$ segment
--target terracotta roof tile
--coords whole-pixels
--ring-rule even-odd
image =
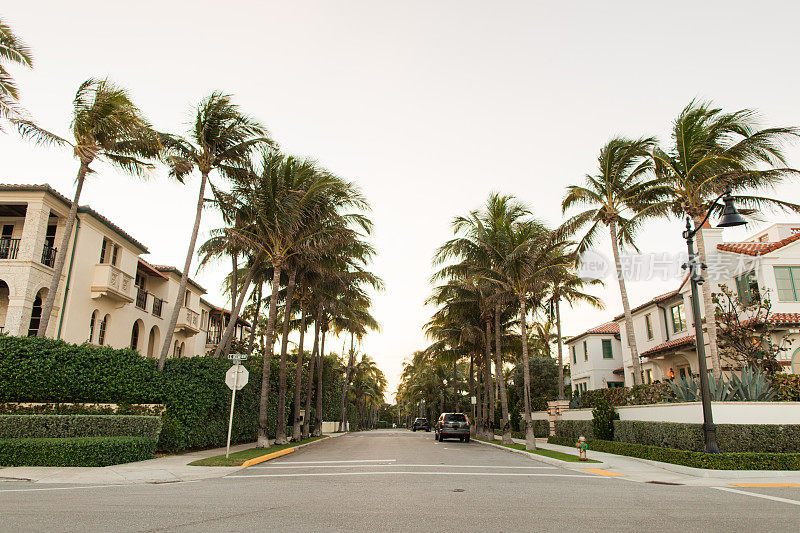
[[[800,232],[775,242],[750,242],[722,243],[717,245],[718,250],[753,256],[757,256],[765,254],[781,248],[800,240]]]
[[[618,335],[620,331],[619,325],[614,322],[609,322],[590,329],[580,334],[570,338],[565,342],[572,342],[584,336],[591,334],[611,334]]]
[[[686,336],[682,337],[674,338],[655,347],[645,351],[640,354],[641,357],[647,357],[669,351],[676,348],[695,344],[695,338],[691,336]]]

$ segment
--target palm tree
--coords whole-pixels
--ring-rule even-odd
[[[689,216],[696,227],[700,227],[713,201],[729,187],[736,193],[737,204],[743,207],[743,212],[752,214],[776,208],[800,213],[800,204],[763,196],[752,196],[749,192],[773,188],[784,181],[798,177],[800,171],[788,167],[784,150],[787,143],[796,139],[800,130],[790,127],[759,128],[757,113],[749,108],[726,114],[709,102],[692,101],[682,111],[673,124],[670,147],[665,148],[653,147],[652,154],[659,186],[653,193],[659,200],[645,212],[650,216],[660,215]],[[716,322],[709,319],[706,323],[712,370],[719,376],[721,372],[720,356],[717,346]],[[715,307],[712,296],[712,286],[708,283],[701,288],[705,317],[713,317]],[[702,227],[696,235],[701,264],[707,263]]]
[[[568,236],[574,234],[589,226],[577,246],[578,255],[592,247],[602,226],[606,226],[609,231],[616,272],[625,318],[625,327],[628,345],[631,351],[634,372],[633,383],[639,385],[642,381],[641,363],[633,329],[632,316],[620,259],[620,247],[629,246],[635,249],[634,234],[643,219],[642,200],[650,195],[656,183],[649,175],[653,166],[649,156],[650,151],[655,145],[655,138],[642,138],[635,140],[618,137],[612,139],[601,149],[598,159],[598,172],[594,175],[586,175],[586,186],[570,185],[562,204],[563,213],[573,207],[581,207],[586,209],[567,220],[559,230]]]
[[[6,67],[5,62],[15,63],[29,68],[33,68],[33,58],[30,50],[14,33],[4,21],[0,18],[0,119],[12,120],[20,118],[21,111],[18,107],[19,99],[19,92],[15,81],[11,76]],[[2,124],[0,124],[0,131],[2,131]]]
[[[74,99],[71,124],[73,140],[67,140],[39,127],[30,120],[18,119],[14,120],[22,136],[42,145],[72,146],[74,156],[79,160],[75,192],[55,261],[53,274],[42,310],[41,320],[37,334],[40,338],[45,336],[59,287],[80,199],[86,176],[95,171],[89,167],[96,160],[105,161],[125,172],[143,178],[152,166],[147,160],[156,157],[161,149],[158,136],[131,100],[127,92],[106,80],[88,79],[80,85]]]
[[[198,103],[193,124],[187,138],[171,135],[163,135],[164,161],[170,169],[170,176],[182,182],[195,170],[199,171],[201,178],[194,224],[178,291],[166,330],[157,368],[162,371],[168,353],[182,304],[195,249],[205,198],[205,187],[213,170],[227,178],[240,178],[250,166],[252,153],[257,150],[264,150],[275,146],[266,129],[259,123],[242,113],[240,109],[231,102],[231,96],[215,92]]]
[[[598,279],[586,280],[579,277],[569,268],[565,266],[554,270],[550,274],[549,298],[548,300],[550,316],[547,321],[555,320],[558,367],[558,378],[557,391],[559,400],[564,400],[564,381],[563,346],[560,309],[560,302],[567,302],[571,307],[582,302],[598,309],[604,309],[604,304],[600,298],[584,292],[584,285],[603,285],[602,280]]]

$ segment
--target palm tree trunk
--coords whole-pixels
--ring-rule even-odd
[[[231,296],[231,310],[237,301],[238,279],[238,254],[234,251],[231,255],[232,263],[232,273]],[[232,338],[225,344],[223,356],[227,357],[230,353],[232,342]]]
[[[458,392],[457,373],[457,360],[453,360],[453,392],[454,396],[453,403],[453,412],[459,412]]]
[[[272,280],[269,312],[267,326],[262,375],[262,380],[259,410],[259,425],[258,432],[257,447],[264,448],[269,447],[268,434],[267,435],[269,382],[274,343],[274,333],[277,314],[277,300],[279,288],[281,272],[281,265],[274,265],[273,279]]]
[[[346,419],[346,400],[350,382],[351,374],[354,363],[354,335],[351,331],[351,345],[345,374],[345,378],[341,398],[339,432],[344,431]]]
[[[220,342],[217,346],[214,353],[214,357],[221,357],[225,345],[229,344],[232,338],[238,318],[246,296],[247,291],[251,283],[255,273],[259,266],[264,252],[260,250],[254,259],[252,264],[244,281],[241,293],[240,293],[235,306],[232,310],[230,318]]]
[[[290,320],[292,313],[293,294],[296,281],[296,269],[292,269],[289,274],[284,312],[284,317],[281,348],[280,355],[279,378],[279,385],[276,421],[276,444],[286,444],[288,441],[286,435],[286,415],[285,411],[287,386],[286,385],[286,367],[288,347],[288,341]]]
[[[301,314],[300,335],[298,347],[298,352],[296,362],[296,371],[295,378],[293,402],[294,420],[292,437],[294,441],[299,441],[301,437],[300,411],[301,391],[303,372],[303,351],[304,337],[306,326],[306,304],[301,304]]]
[[[560,303],[557,298],[554,303],[556,320],[557,334],[558,373],[558,394],[557,398],[560,400],[565,400],[564,387],[564,370],[562,348],[562,335],[560,315]]]
[[[484,432],[483,437],[489,440],[493,440],[493,419],[494,417],[492,397],[493,390],[492,389],[491,366],[492,362],[491,353],[491,321],[487,318],[485,324],[485,339],[484,346],[485,350],[484,359],[484,421],[483,428]]]
[[[250,336],[249,341],[248,354],[252,354],[254,349],[255,341],[255,332],[260,316],[263,283],[259,282],[257,290],[257,298],[256,307],[253,320],[251,326]]]
[[[309,367],[307,376],[307,380],[305,402],[305,416],[302,428],[302,438],[308,438],[309,434],[312,398],[315,375],[315,365],[318,355],[320,326],[318,318],[315,315],[314,324],[314,338],[312,352],[309,361]]]
[[[323,373],[325,340],[327,331],[327,327],[323,327],[320,344],[319,357],[317,363],[317,377],[315,422],[312,436],[322,436],[323,408]]]
[[[56,257],[53,276],[48,287],[48,291],[42,309],[39,325],[37,332],[37,337],[45,337],[55,302],[65,263],[70,240],[77,215],[77,210],[82,189],[85,181],[85,177],[88,171],[88,163],[81,162],[76,180],[76,187],[74,196],[70,210],[65,223],[64,231]]]
[[[711,370],[716,377],[722,376],[722,367],[717,342],[717,330],[715,317],[716,311],[711,288],[711,282],[707,281],[700,288],[702,295],[706,329],[707,334],[705,338],[708,345],[708,356],[711,360]],[[703,222],[703,217],[694,217],[694,226],[700,228],[696,234],[697,254],[698,252],[700,264],[707,264],[707,256],[704,241],[702,226],[698,226]]]
[[[609,228],[611,236],[611,242],[620,294],[624,311],[626,336],[627,341],[631,354],[634,372],[633,385],[639,385],[642,381],[642,372],[638,349],[634,332],[632,316],[621,265],[617,236],[616,222],[609,222]]]
[[[202,172],[194,225],[190,240],[186,258],[177,294],[166,330],[157,368],[159,371],[163,370],[164,365],[169,351],[180,311],[183,304],[188,278],[189,271],[192,263],[200,224],[204,202],[204,194],[205,188],[208,178],[208,172]]]
[[[530,393],[530,375],[529,354],[527,338],[527,310],[524,296],[519,299],[520,305],[520,322],[522,337],[523,367],[523,384],[524,392],[523,396],[526,446],[526,450],[536,450],[536,445],[531,416]]]
[[[483,374],[480,370],[477,372],[476,387],[476,400],[477,400],[475,417],[476,421],[475,435],[479,438],[483,438],[484,432],[484,392],[485,388],[483,386]]]
[[[495,310],[495,369],[501,403],[502,417],[503,426],[502,439],[502,444],[513,444],[509,419],[508,406],[502,360],[502,352],[500,322],[500,307],[498,303]]]
[[[477,404],[472,404],[472,398],[475,397],[474,361],[474,353],[470,353],[469,378],[470,413],[470,435],[475,437],[476,431],[476,414]]]

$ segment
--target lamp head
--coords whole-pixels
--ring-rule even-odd
[[[740,226],[747,223],[746,219],[739,213],[734,204],[734,199],[731,193],[730,187],[728,187],[724,196],[723,197],[724,206],[722,216],[717,226],[721,228]]]

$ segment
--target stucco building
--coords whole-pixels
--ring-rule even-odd
[[[78,344],[86,342],[118,348],[131,347],[145,356],[158,356],[169,316],[177,299],[181,271],[171,266],[151,264],[140,257],[149,252],[143,244],[106,218],[87,206],[80,206],[70,242],[59,291],[48,327],[47,336]],[[57,246],[61,241],[71,201],[47,185],[0,185],[0,332],[21,336],[35,334],[52,276]],[[171,357],[204,355],[215,348],[219,338],[220,324],[227,324],[230,313],[207,302],[202,297],[207,291],[191,279],[183,298],[170,352]],[[241,338],[249,325],[240,319],[237,324],[236,335]]]

